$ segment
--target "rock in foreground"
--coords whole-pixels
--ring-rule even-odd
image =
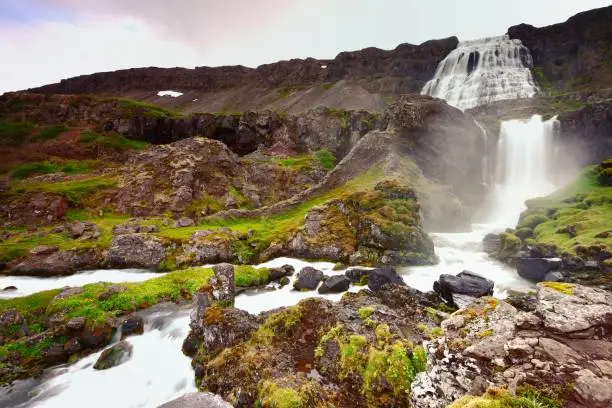
[[[195,392],[186,394],[174,400],[161,405],[157,408],[232,408],[232,405],[223,400],[220,396],[205,392]]]
[[[481,394],[490,386],[508,389],[512,393],[517,390],[517,398],[527,385],[542,393],[553,392],[555,399],[564,401],[562,406],[593,408],[606,408],[612,405],[612,294],[603,290],[556,282],[539,283],[533,312],[519,311],[508,303],[489,297],[482,297],[442,322],[444,336],[429,343],[427,371],[418,375],[412,384],[411,401],[414,408],[443,408],[462,396]]]

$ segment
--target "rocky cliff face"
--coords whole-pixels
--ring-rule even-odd
[[[375,48],[369,48],[359,51],[341,53],[334,60],[321,60],[310,58],[304,60],[296,59],[263,65],[254,69],[242,66],[206,67],[198,67],[194,69],[176,68],[140,68],[92,74],[63,80],[59,83],[32,89],[33,92],[63,94],[94,93],[105,94],[124,93],[128,91],[142,90],[155,91],[169,89],[214,92],[242,86],[279,87],[290,85],[306,85],[336,81],[343,79],[361,79],[373,76],[385,76],[406,78],[405,91],[418,91],[426,80],[432,76],[440,60],[458,44],[456,36],[445,39],[428,41],[420,45],[402,44],[393,50],[387,51]]]
[[[610,62],[610,56],[612,52],[612,23],[612,6],[593,10],[577,14],[565,22],[540,28],[525,24],[510,27],[507,32],[511,37],[520,39],[530,50],[533,58],[535,79],[544,91],[555,90],[594,90],[600,87],[609,87],[612,82],[612,66]]]
[[[558,136],[561,148],[565,151],[567,156],[572,157],[576,165],[581,166],[599,162],[612,156],[612,100],[586,106],[579,110],[562,113],[558,117],[560,124],[560,130]]]

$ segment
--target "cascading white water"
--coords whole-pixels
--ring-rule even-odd
[[[439,64],[433,79],[426,83],[421,93],[445,99],[448,103],[460,109],[466,109],[500,100],[531,97],[536,94],[537,88],[533,80],[530,69],[533,64],[530,52],[518,39],[511,39],[506,35],[475,40],[460,42],[457,48],[449,53]]]
[[[528,120],[509,120],[501,123],[500,136],[497,148],[497,171],[495,183],[493,190],[490,216],[490,221],[510,227],[514,227],[520,214],[525,208],[526,200],[551,193],[554,188],[549,176],[549,172],[553,149],[553,138],[555,129],[556,117],[545,122],[540,115],[534,115]]]

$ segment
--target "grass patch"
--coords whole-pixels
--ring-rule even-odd
[[[93,160],[84,160],[82,161],[74,160],[58,162],[53,161],[33,162],[23,164],[16,166],[12,169],[10,174],[13,179],[21,179],[26,178],[32,175],[37,175],[61,172],[68,174],[73,174],[86,173],[94,169],[100,165],[99,161]]]
[[[153,118],[178,118],[183,116],[180,113],[151,104],[126,98],[110,98],[105,101],[118,102],[122,113],[127,116],[143,116]]]
[[[0,120],[0,145],[5,146],[18,146],[22,144],[29,136],[32,131],[35,127],[35,125],[31,123],[27,122],[16,122],[10,121]]]
[[[558,255],[567,254],[576,255],[583,247],[598,246],[612,249],[612,237],[605,237],[605,233],[612,230],[612,188],[601,184],[599,178],[600,166],[592,166],[583,170],[577,179],[564,188],[557,191],[548,196],[527,201],[527,209],[521,216],[521,226],[529,221],[537,221],[534,231],[534,243],[552,245],[558,249]],[[575,231],[574,236],[566,232],[569,226]]]
[[[234,218],[224,219],[216,217],[209,217],[206,221],[199,225],[191,227],[177,228],[160,227],[159,236],[175,240],[187,240],[196,230],[209,229],[214,230],[225,227],[237,232],[245,233],[251,230],[253,235],[246,242],[253,253],[257,253],[267,248],[272,241],[286,239],[303,224],[305,215],[311,208],[333,199],[337,199],[356,191],[364,191],[372,188],[382,177],[382,172],[376,168],[371,170],[339,187],[304,201],[298,205],[283,212],[268,217],[248,218]]]
[[[513,396],[505,389],[493,388],[489,388],[485,394],[481,396],[465,396],[452,403],[448,408],[546,408],[559,408],[561,404],[556,397],[545,392],[529,388],[520,390]]]
[[[62,125],[51,125],[53,126],[48,126],[42,129],[37,133],[30,138],[31,141],[37,141],[56,139],[59,135],[67,130],[66,126]]]
[[[312,169],[314,162],[312,155],[300,155],[298,156],[289,157],[283,158],[273,158],[273,162],[280,166],[298,170],[303,169]]]
[[[315,156],[318,162],[322,168],[329,171],[330,170],[334,168],[336,160],[335,156],[330,152],[327,150],[322,150],[315,153]]]
[[[25,182],[25,181],[14,183],[11,187],[9,194],[20,194],[32,192],[43,192],[59,194],[63,195],[69,201],[74,205],[79,206],[88,197],[101,190],[113,188],[117,186],[117,180],[111,176],[100,176],[81,179],[56,182]]]
[[[100,134],[90,130],[82,131],[78,140],[80,143],[89,144],[97,144],[113,148],[117,150],[142,150],[148,147],[150,144],[144,141],[128,139],[116,132],[112,132],[104,134]]]
[[[250,287],[262,285],[267,284],[269,280],[268,268],[254,268],[253,266],[245,265],[239,265],[235,267],[235,285],[239,287]]]

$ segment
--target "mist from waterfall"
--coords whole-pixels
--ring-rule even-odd
[[[533,97],[537,91],[530,69],[534,63],[529,50],[517,39],[511,39],[505,35],[475,40],[460,42],[457,48],[449,53],[439,64],[433,79],[426,83],[421,93],[444,99],[450,104],[463,110],[500,100]]]
[[[518,221],[519,214],[525,209],[525,200],[549,194],[554,190],[554,186],[549,175],[553,163],[553,138],[557,121],[556,117],[546,121],[539,115],[534,115],[528,120],[511,120],[502,122],[496,155],[496,172],[492,192],[489,215],[489,221],[496,224],[501,224],[508,227],[514,227]]]

